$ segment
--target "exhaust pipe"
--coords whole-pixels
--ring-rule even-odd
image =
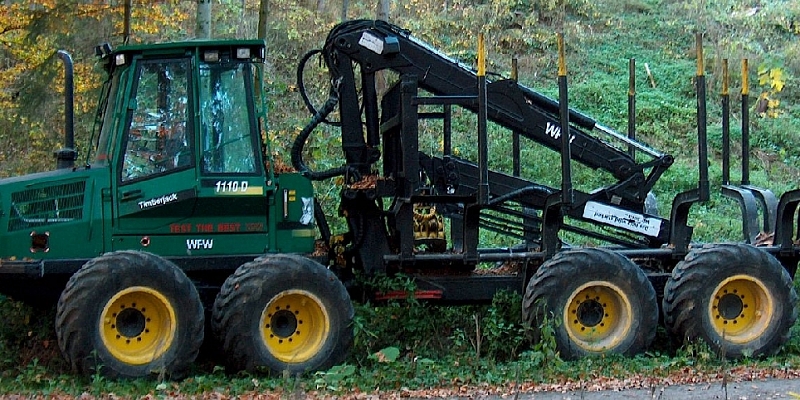
[[[63,50],[59,50],[57,54],[64,64],[65,82],[65,103],[64,108],[65,120],[64,135],[65,133],[64,143],[64,147],[55,152],[55,156],[57,160],[57,169],[74,168],[74,163],[77,158],[77,152],[74,147],[74,73],[72,57],[69,53]]]

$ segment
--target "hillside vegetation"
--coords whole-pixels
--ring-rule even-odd
[[[624,134],[627,129],[628,60],[636,59],[637,137],[651,147],[676,156],[676,162],[655,187],[663,216],[668,214],[673,194],[697,186],[697,132],[694,81],[696,70],[695,33],[703,32],[708,90],[710,167],[712,184],[721,183],[721,117],[722,63],[728,59],[732,110],[733,180],[739,180],[741,59],[749,59],[752,182],[780,193],[800,185],[800,2],[794,0],[488,0],[399,0],[392,2],[391,21],[445,53],[468,64],[475,63],[478,32],[485,33],[491,72],[510,77],[512,57],[518,60],[520,81],[536,90],[555,98],[557,65],[556,32],[563,32],[566,41],[571,106]],[[228,395],[263,389],[346,391],[353,387],[391,389],[484,384],[501,386],[520,381],[585,380],[600,376],[644,375],[655,379],[681,370],[721,372],[731,367],[700,343],[672,343],[661,331],[651,352],[635,359],[589,359],[571,363],[560,362],[548,338],[532,348],[525,339],[519,296],[501,293],[491,306],[452,308],[400,302],[381,308],[359,305],[355,319],[356,345],[346,365],[299,380],[293,378],[227,377],[210,361],[199,361],[195,377],[171,386],[149,382],[107,383],[99,376],[89,380],[72,378],[58,355],[52,331],[53,312],[36,310],[6,299],[0,301],[0,316],[6,321],[0,329],[0,392],[50,393],[153,393],[167,396],[223,390]],[[76,60],[76,119],[80,155],[85,155],[93,128],[96,96],[102,78],[92,55],[92,46],[105,40],[120,45],[121,7],[115,2],[86,5],[72,0],[6,1],[0,8],[0,149],[0,176],[10,176],[53,168],[52,151],[60,147],[62,112],[62,76],[53,52],[62,47],[72,52]],[[341,2],[273,0],[267,34],[270,101],[268,134],[275,157],[287,160],[292,141],[310,117],[299,96],[295,77],[298,60],[308,51],[322,46],[327,32],[340,20]],[[189,39],[193,30],[193,1],[134,1],[134,43]],[[700,240],[735,238],[742,224],[735,220],[737,204],[714,193],[711,203],[693,208],[692,223]],[[213,1],[216,37],[253,37],[256,32],[258,1]],[[545,184],[558,185],[557,154],[531,146],[523,148],[523,174]],[[308,157],[317,166],[340,165],[340,139],[334,128],[324,128],[307,147]],[[764,361],[744,360],[742,365],[783,369],[800,362],[800,327],[795,327],[792,338],[778,357]],[[491,130],[491,167],[510,172],[510,135]],[[464,117],[454,137],[454,148],[466,158],[474,157],[469,117]],[[307,71],[310,91],[321,105],[325,76],[316,64]],[[375,4],[350,0],[347,18],[373,18]],[[577,169],[576,185],[594,187],[596,171]],[[337,188],[317,186],[325,205],[331,205]],[[386,284],[406,289],[411,285],[400,277]],[[432,137],[421,145],[438,149],[439,143]]]

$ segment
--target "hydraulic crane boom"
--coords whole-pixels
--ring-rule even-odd
[[[322,50],[333,81],[338,83],[339,103],[342,121],[343,147],[347,165],[365,168],[378,159],[375,150],[379,145],[379,116],[374,82],[375,72],[386,69],[394,71],[403,76],[416,76],[419,88],[438,96],[475,96],[476,75],[473,70],[437,51],[399,27],[380,21],[351,21],[338,26],[331,31]],[[659,177],[672,164],[672,157],[649,149],[599,125],[592,118],[571,110],[570,120],[574,125],[569,128],[573,159],[591,168],[606,170],[620,181],[615,194],[635,204],[641,204]],[[560,147],[561,128],[558,119],[558,103],[510,79],[492,81],[487,86],[488,115],[491,120],[528,138],[557,151]],[[653,159],[639,164],[625,152],[585,132],[598,129],[614,138],[635,145]],[[360,68],[363,107],[359,104],[354,63]],[[465,108],[477,109],[475,103],[465,102]]]
[[[463,256],[465,266],[478,260],[478,230],[482,228],[524,239],[530,248],[540,241],[549,255],[556,248],[558,231],[567,230],[613,243],[644,247],[658,246],[666,241],[670,232],[667,221],[649,214],[644,202],[656,181],[672,163],[672,156],[658,152],[598,124],[592,119],[574,110],[569,111],[571,159],[611,175],[610,183],[589,193],[576,191],[574,205],[558,207],[551,197],[559,190],[535,183],[535,179],[507,175],[453,156],[445,149],[441,157],[419,151],[419,119],[448,113],[424,113],[419,110],[420,105],[457,105],[480,115],[478,107],[486,107],[486,118],[507,129],[557,152],[561,151],[561,133],[558,103],[510,79],[487,81],[484,102],[478,94],[478,75],[469,67],[439,52],[401,28],[382,21],[357,20],[343,23],[331,30],[322,49],[308,54],[322,53],[331,81],[330,97],[296,139],[292,151],[293,166],[312,179],[319,180],[344,175],[346,184],[339,210],[349,219],[354,252],[368,270],[385,268],[387,262],[420,259],[414,252],[417,246],[415,214],[419,205],[434,204],[438,212],[451,220],[452,251]],[[342,167],[320,172],[310,171],[302,161],[302,148],[313,129],[338,106],[344,163]],[[622,230],[615,233],[599,233],[573,226],[565,226],[560,218],[547,218],[548,210]],[[378,99],[374,74],[384,70],[394,71],[400,78]],[[383,170],[369,192],[357,181],[373,173],[379,160]],[[376,198],[390,198],[392,205],[388,211],[375,204]],[[446,117],[442,117],[444,141],[448,143],[450,127]],[[632,145],[645,162],[639,162],[627,152]],[[481,198],[476,187],[488,185],[488,198]],[[307,57],[299,64],[298,75],[302,92],[302,73]],[[370,251],[354,251],[362,246]]]

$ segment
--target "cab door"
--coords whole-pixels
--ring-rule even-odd
[[[254,90],[258,84],[254,74],[255,65],[245,62],[231,62],[222,57],[223,61],[200,63],[198,83],[199,112],[201,123],[199,142],[199,173],[200,187],[195,217],[202,225],[192,231],[194,235],[186,244],[190,251],[214,254],[258,254],[270,251],[268,237],[268,211],[273,201],[274,182],[269,179],[262,156],[262,141]]]
[[[192,59],[188,57],[145,59],[134,59],[133,78],[126,103],[122,139],[119,145],[121,149],[115,161],[115,177],[112,191],[114,220],[112,243],[112,250],[131,249],[149,250],[163,255],[186,254],[181,241],[168,240],[170,234],[175,233],[177,227],[189,220],[193,214],[197,199],[198,187],[196,163],[196,144],[192,134],[195,129],[195,122],[192,117],[195,104],[192,94]]]

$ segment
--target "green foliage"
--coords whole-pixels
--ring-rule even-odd
[[[353,379],[356,372],[356,367],[351,365],[339,365],[333,367],[327,371],[323,371],[315,373],[316,379],[314,383],[317,390],[322,389],[337,392],[353,386]]]
[[[491,358],[500,360],[513,359],[517,356],[520,349],[524,346],[526,338],[525,329],[522,325],[522,299],[518,293],[500,292],[494,296],[491,306],[486,310],[482,319],[483,325],[482,334],[484,343],[485,355]]]
[[[561,322],[557,320],[551,319],[551,316],[545,315],[541,323],[537,328],[538,335],[537,340],[530,352],[522,354],[521,359],[526,360],[532,363],[538,368],[556,368],[562,365],[563,363],[559,356],[556,343],[556,329]]]
[[[510,360],[517,357],[526,344],[526,333],[521,321],[521,297],[518,293],[501,292],[496,294],[491,304],[486,306],[459,306],[443,307],[420,302],[412,297],[405,300],[390,300],[387,304],[378,306],[369,304],[358,305],[354,325],[356,334],[355,347],[352,353],[358,365],[371,365],[391,359],[439,358],[455,352],[471,354],[470,359]],[[382,287],[387,290],[408,289],[407,282],[399,281],[402,286],[394,286],[384,283]],[[398,349],[398,354],[394,354],[394,349]]]
[[[721,360],[720,355],[716,354],[709,345],[701,340],[697,340],[699,341],[686,343],[676,351],[676,361],[684,366],[699,366],[712,364],[715,365]]]
[[[98,89],[102,81],[101,73],[94,68],[93,46],[103,42],[122,44],[121,27],[122,2],[79,2],[71,0],[6,1],[0,14],[0,101],[0,139],[5,144],[0,151],[0,176],[9,176],[52,169],[55,164],[52,152],[63,145],[63,68],[56,56],[56,50],[67,50],[75,61],[75,109],[76,143],[79,151],[84,155],[92,126]],[[132,32],[131,42],[150,41],[180,38],[186,30],[187,11],[186,2],[162,1],[147,7],[135,7],[131,18]]]
[[[396,347],[392,346],[380,350],[377,352],[372,354],[369,358],[372,360],[385,363],[391,363],[397,361],[400,354],[400,349]]]
[[[29,377],[38,375],[45,368],[53,367],[57,369],[64,366],[59,354],[52,327],[52,323],[55,313],[55,309],[37,309],[2,296],[0,300],[0,320],[5,321],[0,328],[0,367],[5,372],[0,375],[0,379],[6,379],[19,372]],[[33,369],[37,373],[30,373]]]

